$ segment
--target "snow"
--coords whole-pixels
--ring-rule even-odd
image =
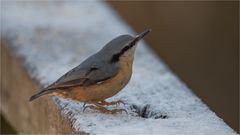
[[[132,79],[126,87],[116,95],[108,100],[109,101],[120,99],[128,104],[110,108],[123,108],[127,110],[129,114],[123,113],[115,114],[115,115],[99,113],[89,109],[83,112],[82,103],[57,97],[53,97],[53,99],[62,111],[63,116],[69,118],[72,123],[72,127],[77,131],[85,132],[96,135],[109,134],[143,134],[156,135],[160,134],[165,135],[193,135],[233,135],[237,134],[217,116],[195,95],[191,91],[186,85],[177,78],[159,58],[158,59],[142,40],[138,45],[135,57]],[[42,87],[46,86],[77,65],[86,58],[97,51],[113,38],[122,34],[135,34],[127,24],[123,22],[111,7],[103,2],[87,2],[83,1],[65,2],[37,2],[20,2],[6,1],[1,4],[2,13],[1,15],[2,25],[1,30],[2,36],[8,39],[8,47],[13,48],[17,56],[21,57],[28,72],[31,77],[41,84]],[[139,117],[146,109],[144,117],[148,118]],[[133,106],[138,113],[134,112]],[[151,37],[151,33],[147,36]]]

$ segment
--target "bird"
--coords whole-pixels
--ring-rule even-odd
[[[104,113],[108,113],[113,114],[120,112],[128,112],[124,109],[107,109],[106,106],[125,104],[122,100],[118,100],[110,102],[105,101],[106,99],[111,97],[115,95],[125,87],[128,83],[132,75],[132,69],[134,57],[136,46],[139,40],[143,39],[152,29],[147,29],[136,36],[126,35],[121,35],[115,38],[109,42],[100,50],[86,59],[80,64],[66,73],[58,79],[56,81],[32,96],[30,97],[29,101],[32,101],[44,95],[59,96],[68,99],[79,101],[84,103],[84,110],[88,108]],[[90,104],[87,107],[86,104]]]

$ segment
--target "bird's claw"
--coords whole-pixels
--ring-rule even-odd
[[[87,105],[89,106],[85,106],[83,110],[83,112],[88,108],[102,112],[102,113],[115,114],[119,112],[125,112],[127,114],[129,113],[124,109],[117,109],[109,110],[102,106],[101,106]]]
[[[118,106],[121,104],[125,105],[125,103],[121,100],[116,101],[108,102],[104,101],[100,101],[99,104],[105,106],[115,105]]]
[[[121,104],[125,105],[125,103],[121,100],[117,100],[119,101],[113,101],[114,105],[115,103],[117,107],[118,106]]]
[[[84,106],[83,110],[83,112],[88,108],[93,109],[97,108],[96,107],[92,105],[85,106],[87,104],[82,105]]]
[[[114,110],[109,110],[111,114],[114,114],[120,112],[126,112],[124,113],[128,114],[127,110],[123,109],[112,109]]]

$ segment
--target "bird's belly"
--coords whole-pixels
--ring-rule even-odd
[[[55,92],[51,95],[59,96],[63,96],[62,97],[80,101],[82,102],[101,101],[105,99],[113,96],[123,89],[129,81],[131,77],[132,71],[128,69],[124,69],[126,70],[121,70],[117,75],[112,78],[94,85],[86,86],[80,86],[71,88],[67,90]]]
[[[131,73],[125,74],[127,73],[123,74],[120,73],[114,77],[101,83],[90,86],[82,87],[81,86],[73,88],[71,91],[71,97],[72,95],[73,99],[78,100],[83,102],[94,101],[100,101],[113,96],[119,92],[120,90],[124,88],[129,81],[131,77]]]
[[[128,63],[124,63],[123,68],[120,70],[118,74],[111,78],[102,82],[88,86],[79,86],[68,89],[70,90],[61,91],[63,92],[58,92],[52,95],[54,95],[61,96],[65,98],[69,98],[75,100],[81,101],[82,102],[101,101],[105,99],[113,96],[123,89],[129,81],[131,77],[132,73],[132,65]]]

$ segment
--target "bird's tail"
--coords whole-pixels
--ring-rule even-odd
[[[52,91],[48,90],[43,90],[39,92],[30,97],[29,101],[31,101],[42,96],[50,93]]]

